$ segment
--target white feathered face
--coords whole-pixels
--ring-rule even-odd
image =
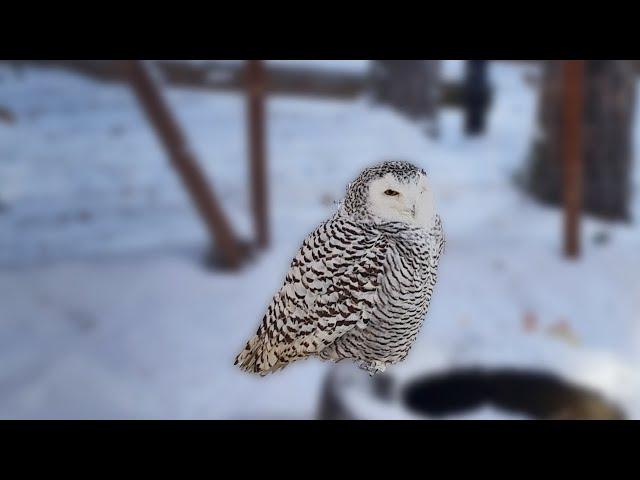
[[[383,176],[372,180],[369,185],[368,192],[367,209],[369,213],[385,221],[391,221],[402,222],[421,227],[427,228],[434,222],[435,208],[433,193],[425,175],[421,173],[410,179],[401,181],[393,173],[388,173]]]

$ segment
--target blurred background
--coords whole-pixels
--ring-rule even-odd
[[[256,61],[0,61],[0,419],[192,419],[437,418],[468,419],[557,418],[640,418],[640,239],[637,156],[640,131],[636,101],[639,66],[633,61],[434,61],[302,60]],[[387,159],[405,159],[428,171],[448,241],[427,320],[406,361],[373,378],[344,362],[335,366],[314,359],[298,362],[267,378],[254,378],[233,366],[233,359],[256,329],[304,237],[333,213],[348,184],[365,167]]]

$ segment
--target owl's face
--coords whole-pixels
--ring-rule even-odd
[[[432,191],[425,171],[408,162],[400,161],[387,161],[380,164],[367,168],[348,186],[346,196],[341,205],[341,211],[346,215],[366,221],[383,222],[401,222],[414,226],[429,228],[435,219],[435,206]]]
[[[371,215],[384,221],[399,222],[407,223],[413,226],[426,227],[432,224],[435,213],[435,208],[432,190],[424,172],[419,171],[413,176],[398,176],[393,173],[387,173],[380,177],[372,179],[369,183],[366,207]]]

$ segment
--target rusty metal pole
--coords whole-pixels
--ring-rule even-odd
[[[173,115],[158,83],[153,76],[146,62],[139,60],[128,60],[121,63],[130,80],[138,100],[166,150],[173,166],[179,174],[204,222],[211,237],[215,242],[223,258],[224,265],[229,268],[236,268],[241,264],[241,247],[234,234],[231,226],[224,214],[193,153],[188,146],[186,138]]]
[[[582,206],[582,171],[583,139],[582,135],[584,94],[584,60],[569,60],[564,62],[563,83],[563,147],[564,169],[563,175],[564,191],[564,251],[566,256],[570,258],[577,258],[580,254],[580,214]]]
[[[247,60],[246,70],[248,138],[250,169],[250,181],[251,203],[254,221],[254,229],[257,246],[265,249],[269,243],[268,204],[268,195],[266,175],[265,95],[266,85],[266,75],[263,62],[259,60]]]

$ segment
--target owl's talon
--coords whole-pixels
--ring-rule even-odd
[[[377,361],[361,361],[363,360],[357,362],[357,366],[362,369],[368,372],[371,377],[377,373],[381,373],[386,370],[386,366],[383,362]]]

